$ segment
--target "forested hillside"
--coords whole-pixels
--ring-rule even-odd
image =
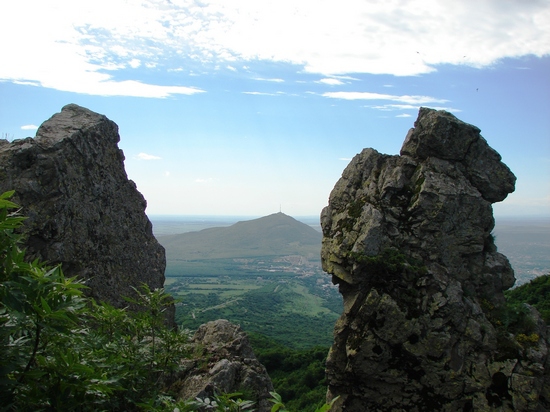
[[[550,273],[536,278],[527,283],[510,290],[505,293],[509,305],[519,305],[523,303],[527,303],[535,307],[541,314],[545,322],[548,324],[550,323]]]

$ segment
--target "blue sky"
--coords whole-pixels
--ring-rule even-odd
[[[463,0],[459,1],[413,0],[372,1],[368,0],[277,0],[93,0],[7,0],[0,3],[0,57],[0,133],[10,140],[34,135],[37,127],[67,103],[76,103],[103,114],[118,124],[127,173],[146,197],[149,215],[221,215],[260,216],[280,211],[293,216],[316,216],[327,203],[329,194],[350,159],[367,146],[384,153],[396,155],[421,106],[445,109],[480,128],[482,134],[517,176],[516,192],[494,207],[497,216],[550,216],[550,0]]]

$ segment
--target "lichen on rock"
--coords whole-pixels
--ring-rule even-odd
[[[478,128],[463,122],[448,112],[421,108],[414,128],[409,131],[399,156],[382,155],[373,149],[366,149],[353,158],[330,194],[329,203],[320,216],[323,231],[322,262],[324,270],[332,275],[344,298],[344,312],[334,328],[334,343],[327,362],[328,400],[340,395],[334,411],[429,411],[542,410],[548,409],[548,350],[546,325],[538,321],[536,311],[527,315],[534,338],[521,338],[503,327],[504,291],[514,285],[515,277],[507,258],[498,252],[491,234],[494,224],[491,204],[502,200],[514,190],[515,177],[481,135]]]

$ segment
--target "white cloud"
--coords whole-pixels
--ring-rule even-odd
[[[394,117],[401,118],[408,118],[413,116],[410,114],[404,113],[402,114],[397,115]]]
[[[322,96],[330,98],[349,100],[386,100],[412,104],[442,103],[446,102],[449,100],[435,98],[430,96],[408,95],[395,95],[365,92],[327,92],[322,94]]]
[[[384,105],[370,106],[372,108],[385,111],[402,110],[417,110],[421,107],[417,105],[403,104],[388,104]]]
[[[283,79],[277,78],[254,78],[254,80],[263,81],[274,82],[279,83],[283,83],[284,81]]]
[[[132,59],[128,64],[133,68],[135,69],[139,67],[141,65],[141,61],[137,59]]]
[[[141,152],[138,155],[134,157],[139,160],[147,160],[145,161],[152,160],[160,160],[161,158],[161,157]]]
[[[335,78],[324,78],[316,82],[319,83],[324,84],[332,86],[342,85],[346,83],[343,82]]]
[[[253,95],[270,96],[276,96],[284,93],[279,92],[275,93],[273,93],[261,92],[254,91],[250,92],[241,92],[244,94]]]
[[[180,66],[191,60],[196,64],[230,66],[257,61],[283,62],[296,65],[307,72],[333,76],[354,73],[388,74],[406,76],[432,72],[441,64],[466,65],[472,67],[490,66],[502,58],[529,55],[541,56],[550,54],[550,1],[488,0],[442,2],[438,0],[383,1],[379,0],[313,1],[280,0],[276,2],[241,0],[143,0],[138,2],[123,0],[96,0],[92,2],[77,2],[73,0],[21,0],[0,2],[0,38],[10,40],[0,42],[0,79],[23,82],[61,90],[89,94],[152,97],[201,93],[200,89],[175,85],[148,84],[135,77],[122,81],[106,73],[130,68],[139,69]]]
[[[447,2],[432,0],[394,1],[388,2],[373,0],[350,0],[344,3],[331,0],[318,2],[286,0],[274,2],[251,2],[247,0],[210,0],[202,2],[203,6],[193,14],[201,19],[197,24],[201,30],[188,44],[208,58],[213,55],[218,58],[280,61],[303,65],[308,72],[330,74],[359,73],[379,73],[399,75],[414,75],[433,71],[435,65],[447,63],[477,67],[487,66],[504,57],[515,57],[528,54],[539,56],[550,53],[550,5],[546,1],[529,2],[490,0]]]
[[[38,128],[39,127],[33,124],[28,124],[30,125],[25,125],[21,126],[21,130],[37,130]]]
[[[418,111],[422,105],[429,107],[436,110],[444,110],[450,112],[460,112],[462,110],[451,107],[435,106],[427,103],[431,102],[425,102],[422,104],[415,105],[409,104],[391,104],[368,106],[364,106],[366,107],[383,111],[407,110],[411,110]],[[405,117],[404,115],[400,117]]]

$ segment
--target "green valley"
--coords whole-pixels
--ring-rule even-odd
[[[176,321],[180,326],[193,330],[205,322],[222,318],[241,325],[247,332],[261,333],[291,347],[298,348],[306,348],[318,345],[329,346],[332,342],[332,328],[341,311],[341,299],[336,288],[320,282],[317,276],[304,277],[291,274],[276,274],[255,279],[247,276],[193,277],[170,278],[165,290],[181,302],[176,304]]]
[[[237,223],[228,227],[209,228],[201,231],[159,237],[159,242],[167,249],[166,290],[177,299],[176,318],[178,324],[191,330],[208,321],[223,318],[239,324],[248,332],[260,333],[293,348],[302,349],[319,345],[328,346],[332,343],[332,328],[342,310],[341,297],[329,277],[321,269],[320,257],[321,233],[281,212],[261,218]]]

